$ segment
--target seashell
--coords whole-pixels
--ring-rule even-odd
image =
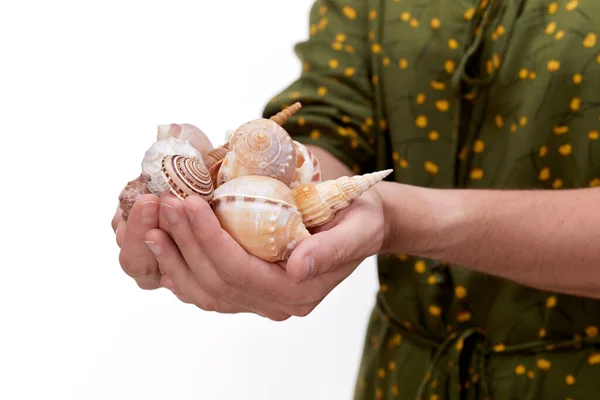
[[[293,201],[289,188],[279,181],[273,178],[262,176],[244,176],[227,182],[216,189],[211,204],[213,210],[223,229],[247,252],[268,262],[275,262],[285,260],[303,239],[309,238],[310,234],[302,222],[302,216],[296,207],[286,200]]]
[[[213,197],[214,191],[208,170],[202,162],[196,159],[177,155],[168,155],[163,158],[161,172],[164,180],[168,185],[171,193],[182,200],[191,195],[197,195],[209,202]]]
[[[149,177],[148,175],[143,173],[137,178],[127,183],[125,187],[121,192],[119,196],[120,207],[122,210],[122,217],[126,222],[129,215],[132,207],[136,200],[140,197],[145,194],[150,194],[147,184]]]
[[[294,176],[296,167],[296,150],[292,140],[288,133],[279,125],[275,121],[266,119],[258,119],[244,124],[236,130],[229,143],[230,150],[225,157],[219,169],[217,180],[217,187],[235,178],[248,175],[258,175],[271,177],[280,181],[289,186]]]
[[[310,149],[298,142],[294,141],[294,144],[296,148],[296,169],[290,188],[294,188],[302,184],[321,182],[322,177],[320,165],[318,160],[310,150]]]
[[[172,137],[187,140],[197,150],[202,153],[209,149],[212,149],[213,147],[210,141],[204,133],[200,129],[193,125],[183,123],[185,124],[173,124],[159,125],[157,131],[157,140],[163,140]]]
[[[190,142],[185,139],[169,137],[168,138],[159,140],[153,143],[149,149],[145,153],[142,163],[142,172],[148,175],[148,181],[147,186],[151,193],[155,195],[160,196],[164,191],[169,189],[168,185],[162,177],[162,159],[168,155],[178,155],[195,158],[201,162],[203,161],[202,156],[198,150],[192,146]]]
[[[290,117],[294,115],[302,106],[300,102],[296,102],[282,111],[273,116],[269,118],[274,121],[279,125],[282,126],[288,121]]]
[[[315,184],[303,184],[293,189],[295,199],[295,203],[303,217],[303,223],[308,228],[319,226],[324,224],[332,220],[337,212],[349,206],[353,200],[359,197],[363,193],[387,177],[393,170],[391,169],[363,175],[350,177],[344,177]]]
[[[230,150],[228,142],[217,148],[210,151],[204,158],[205,166],[209,169],[214,165],[225,158],[225,157]]]

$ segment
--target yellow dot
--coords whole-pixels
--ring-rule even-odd
[[[433,285],[435,285],[437,282],[437,280],[435,276],[434,275],[430,275],[427,280],[428,284]]]
[[[458,41],[456,39],[452,38],[448,40],[448,45],[450,49],[457,49],[458,47]]]
[[[430,305],[428,309],[429,309],[429,313],[434,316],[437,317],[441,315],[441,311],[440,307],[439,307],[435,305]]]
[[[416,272],[420,274],[422,274],[424,273],[426,269],[426,265],[424,261],[423,260],[419,260],[415,262],[415,266],[414,267]]]
[[[562,135],[568,132],[569,128],[568,126],[562,125],[558,125],[553,128],[553,133],[556,135]]]
[[[597,62],[600,63],[600,54],[599,52],[596,58]]]
[[[555,307],[557,303],[557,298],[554,296],[549,296],[546,300],[546,308],[550,309]]]
[[[328,18],[322,18],[319,23],[318,27],[322,32],[328,25]]]
[[[347,45],[344,47],[347,52],[350,53],[354,53],[354,47],[350,45]]]
[[[473,150],[476,153],[480,153],[484,151],[485,146],[483,141],[482,140],[478,140],[474,143]]]
[[[449,102],[445,100],[438,100],[434,103],[436,107],[439,111],[444,112],[448,111],[449,107]]]
[[[591,338],[598,336],[598,327],[594,326],[588,326],[585,331],[586,331],[586,335]]]
[[[582,81],[582,75],[578,73],[577,73],[573,76],[573,80],[574,84],[580,84]]]
[[[375,32],[374,30],[370,30],[369,33],[369,40],[373,41],[374,39],[375,41]]]
[[[372,45],[372,52],[376,54],[377,54],[381,53],[382,49],[381,45],[377,43],[376,43]]]
[[[316,140],[321,136],[321,134],[319,130],[314,130],[310,132],[311,139]]]
[[[354,75],[355,73],[355,68],[351,67],[347,67],[344,71],[344,74],[349,77]]]
[[[501,36],[502,35],[504,35],[506,31],[504,26],[503,25],[499,25],[496,30],[497,34]]]
[[[369,18],[372,22],[373,21],[377,18],[377,11],[375,10],[370,10],[369,14]]]
[[[455,66],[456,68],[455,62],[451,60],[446,60],[444,64],[444,68],[447,73],[452,74],[455,70]]]
[[[511,124],[511,126],[510,131],[514,133],[515,131],[516,133],[517,128],[517,124],[513,124],[515,123]]]
[[[557,26],[556,22],[552,21],[554,22],[551,22],[546,26],[545,31],[546,34],[549,35],[553,34],[556,30],[556,26]]]
[[[526,68],[522,68],[519,72],[519,78],[521,79],[525,79],[527,78],[529,73],[527,69]]]
[[[519,121],[520,126],[524,127],[527,123],[527,118],[526,116],[522,116]]]
[[[372,117],[368,117],[365,119],[365,123],[369,126],[373,126],[374,125],[374,121]]]
[[[493,348],[495,352],[501,352],[505,351],[506,347],[503,343],[498,343],[500,344],[496,344]]]
[[[318,88],[317,92],[319,96],[325,96],[327,93],[327,88],[323,86],[322,86]]]
[[[571,374],[570,374],[566,376],[565,381],[567,385],[573,385],[575,382],[575,377]]]
[[[559,70],[560,68],[560,62],[556,60],[551,60],[547,62],[547,70],[550,72],[555,72]]]
[[[373,75],[371,80],[372,80],[373,85],[377,85],[379,83],[379,79],[378,75]]]
[[[588,357],[588,362],[591,366],[592,365],[600,364],[600,352],[593,352],[595,353],[591,353]]]
[[[568,144],[561,145],[558,150],[561,155],[566,156],[571,154],[572,152],[572,145],[567,143]]]
[[[383,392],[381,388],[376,388],[375,392],[376,400],[380,400],[383,399]]]
[[[457,314],[457,321],[461,323],[467,322],[471,320],[472,315],[471,312],[465,311],[464,311]]]
[[[339,42],[344,42],[346,39],[346,35],[342,33],[340,33],[335,36],[335,40]]]
[[[393,396],[398,396],[399,392],[398,386],[394,384],[394,385],[391,386],[391,391]]]
[[[580,99],[576,97],[572,99],[570,103],[570,108],[574,111],[580,110],[579,109],[581,105],[581,99]]]
[[[429,399],[430,400],[439,400],[439,396],[436,394],[432,394]]]
[[[470,178],[473,180],[479,180],[483,178],[484,172],[481,168],[475,168],[471,171],[470,176]]]
[[[306,122],[304,117],[299,117],[298,120],[298,125],[303,126],[304,126]]]
[[[592,187],[596,187],[600,186],[600,178],[596,178],[590,181],[590,185],[588,186]]]
[[[384,57],[382,61],[383,65],[385,66],[389,66],[391,62],[390,58],[388,57]]]
[[[439,18],[435,18],[435,17],[431,19],[430,25],[432,29],[436,30],[440,28],[441,24],[441,22]]]
[[[386,373],[384,369],[383,368],[379,368],[378,370],[378,374],[379,378],[385,378]]]
[[[583,41],[583,46],[589,48],[590,48],[596,45],[597,35],[594,33],[589,33],[585,38]]]
[[[351,118],[349,116],[345,115],[344,114],[341,118],[344,123],[349,123],[351,122]]]
[[[547,9],[548,14],[553,14],[557,12],[559,7],[557,2],[553,2],[548,5],[548,11]]]
[[[536,77],[537,75],[535,71],[531,71],[529,74],[529,79],[532,80],[536,79]]]
[[[419,93],[416,97],[416,101],[415,99],[416,104],[424,104],[426,100],[426,95],[422,93]]]
[[[444,90],[445,88],[445,83],[437,81],[432,81],[431,80],[430,85],[434,90]]]
[[[396,369],[396,362],[394,361],[390,361],[388,364],[388,369],[392,371]]]
[[[410,22],[409,23],[411,27],[415,28],[419,26],[419,23],[417,19],[415,18],[411,18]]]
[[[439,138],[439,133],[437,131],[433,130],[429,132],[428,136],[429,140],[434,141],[438,140]]]
[[[320,16],[324,16],[327,12],[328,10],[326,6],[322,6],[319,8],[319,12]]]
[[[471,20],[473,17],[475,13],[475,9],[473,8],[469,8],[464,12],[464,16],[465,20]]]
[[[539,178],[541,181],[545,181],[549,179],[550,175],[550,171],[548,167],[544,167],[539,173]]]
[[[398,152],[394,151],[392,155],[393,160],[396,162],[400,159],[400,156]]]
[[[385,284],[382,284],[380,287],[380,291],[384,293],[388,291],[389,290],[389,286]]]
[[[424,169],[429,173],[435,175],[439,172],[439,167],[434,163],[430,161],[426,161],[424,164]]]
[[[313,36],[317,34],[318,30],[318,28],[316,24],[311,24],[310,27],[310,35]]]
[[[329,60],[328,64],[330,68],[335,69],[339,66],[339,61],[335,59],[330,59],[332,60]]]
[[[564,30],[560,30],[556,32],[555,36],[555,40],[559,40],[563,38],[564,36]]]
[[[406,22],[410,20],[411,16],[410,12],[405,11],[400,14],[400,18],[401,20]]]
[[[515,374],[518,375],[522,375],[526,373],[526,369],[524,365],[520,364],[515,367]]]
[[[350,19],[353,20],[357,18],[357,13],[355,9],[352,7],[347,5],[343,7],[342,11],[345,16]]]
[[[385,130],[387,126],[387,123],[385,119],[380,119],[379,122],[380,128],[383,130]]]
[[[336,41],[332,43],[332,47],[333,49],[338,51],[342,49],[343,48],[343,44],[341,42],[337,41]]]
[[[598,130],[590,130],[590,132],[588,134],[588,138],[591,140],[596,140],[598,139],[600,135]]]
[[[301,93],[297,91],[294,91],[290,93],[289,96],[292,99],[298,99],[301,95]]]
[[[486,63],[486,72],[490,75],[492,74],[493,70],[492,60],[487,60]]]
[[[538,334],[540,338],[544,338],[545,337],[547,332],[546,332],[545,328],[541,328],[539,331],[539,334]]]
[[[578,4],[578,0],[570,0],[565,6],[565,8],[569,11],[573,11],[576,7],[577,9]]]
[[[499,55],[497,54],[493,54],[492,59],[493,65],[495,69],[499,68],[501,61],[501,59]]]
[[[545,359],[538,359],[536,362],[538,369],[540,369],[542,371],[546,371],[550,370],[551,366],[551,362]]]
[[[467,295],[467,291],[465,287],[461,285],[459,285],[455,287],[455,296],[460,299],[464,299]]]
[[[421,115],[417,117],[415,122],[416,126],[420,128],[424,128],[427,126],[428,122],[427,116]]]
[[[497,126],[497,127],[502,128],[504,126],[504,122],[502,116],[500,115],[496,115],[495,118],[495,122]]]
[[[402,69],[406,69],[408,66],[408,60],[404,58],[403,58],[399,60],[399,67]]]
[[[303,65],[303,71],[307,72],[308,71],[309,71],[311,67],[309,63],[308,62],[304,62]]]
[[[468,154],[468,149],[467,147],[463,147],[459,153],[459,156],[458,156],[460,160],[465,161]]]
[[[339,126],[337,129],[338,133],[342,136],[348,136],[348,132],[345,127]]]

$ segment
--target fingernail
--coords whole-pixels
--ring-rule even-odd
[[[176,209],[168,204],[162,203],[161,206],[165,213],[167,218],[168,222],[172,224],[177,223],[179,219],[179,215]]]
[[[150,241],[145,241],[145,242],[151,251],[156,255],[160,254],[160,247],[158,244],[158,243]]]
[[[149,201],[142,204],[140,212],[140,216],[143,221],[146,221],[155,219],[158,211],[157,205],[159,204],[155,201]]]
[[[309,256],[308,256],[303,260],[302,269],[301,267],[300,277],[299,281],[301,282],[307,279],[313,275],[315,271],[315,261],[313,257]]]

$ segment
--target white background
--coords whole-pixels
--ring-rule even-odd
[[[0,275],[0,399],[145,399],[228,399],[351,399],[368,317],[377,287],[374,259],[367,260],[309,316],[276,323],[253,316],[222,316],[182,304],[166,289],[144,292],[121,271],[110,222],[121,186],[139,174],[142,154],[155,139],[157,123],[185,122],[196,124],[219,144],[227,130],[258,117],[267,101],[300,74],[301,66],[293,52],[293,44],[307,39],[309,10],[313,0],[201,1],[48,1],[0,1],[0,121],[3,170]]]

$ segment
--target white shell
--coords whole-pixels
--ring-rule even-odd
[[[313,183],[319,183],[322,179],[322,175],[319,161],[313,153],[305,146],[297,141],[293,141],[294,145],[296,148],[296,156],[297,160],[296,171],[293,180],[290,185],[290,188],[294,188],[302,184]]]
[[[199,151],[194,148],[188,140],[171,137],[166,138],[168,139],[159,140],[152,144],[150,148],[145,153],[142,163],[142,171],[149,176],[149,180],[147,184],[148,188],[152,194],[160,196],[164,191],[170,189],[167,183],[164,179],[161,171],[163,158],[167,155],[178,155],[195,158],[202,162],[202,156]]]
[[[213,147],[206,135],[197,127],[193,125],[184,123],[182,124],[177,124],[173,123],[171,124],[159,125],[157,131],[157,140],[162,140],[170,138],[168,137],[173,137],[187,140],[195,148],[199,151],[204,153],[208,151]]]

